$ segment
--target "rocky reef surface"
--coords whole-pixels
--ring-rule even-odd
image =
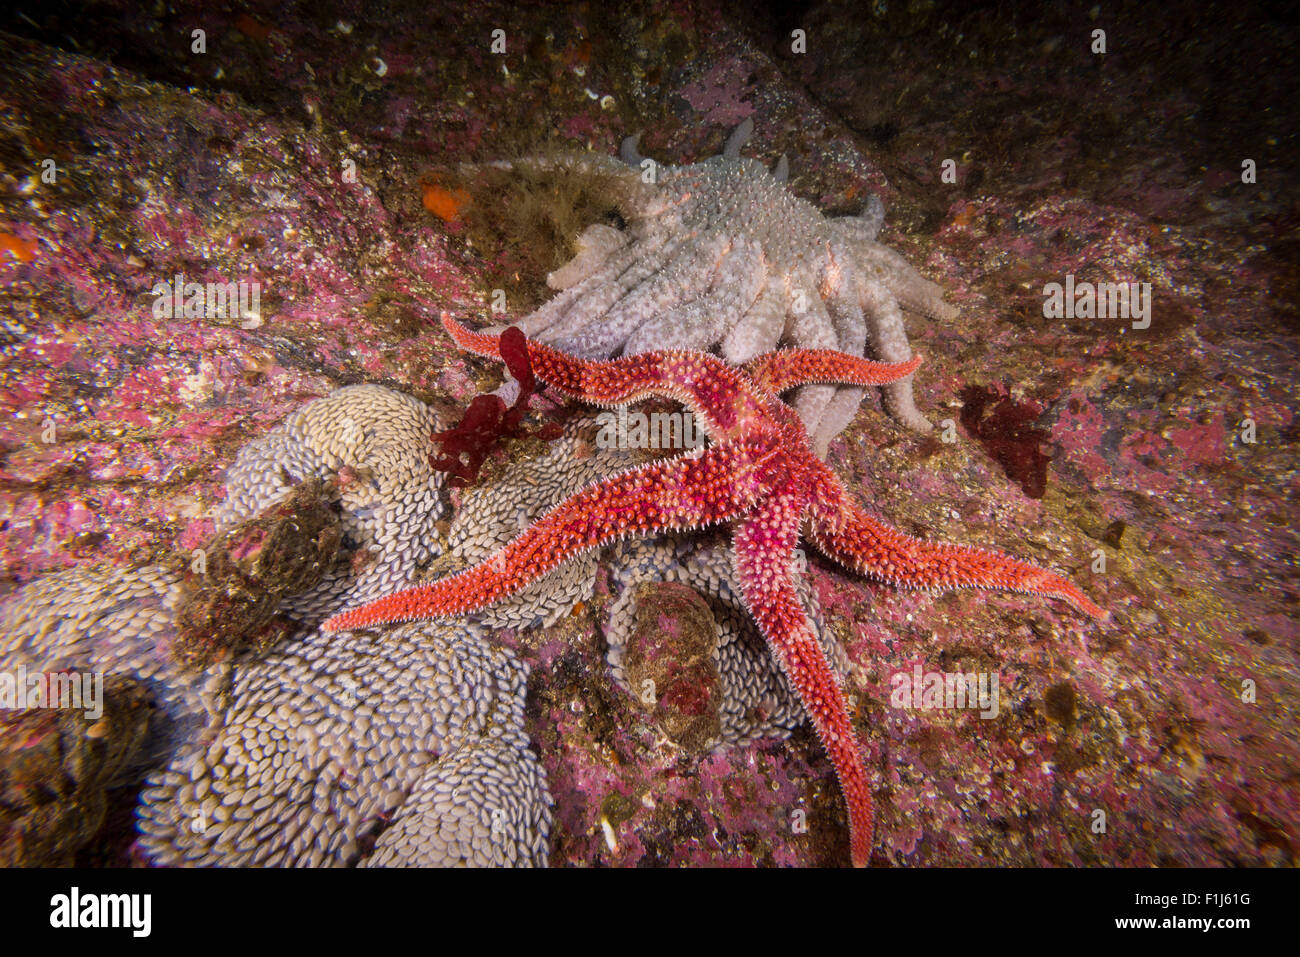
[[[608,213],[597,183],[530,180],[513,195],[463,169],[546,148],[611,155],[638,130],[643,153],[687,161],[714,155],[740,120],[755,121],[746,152],[770,165],[789,156],[789,189],[831,215],[855,214],[875,195],[889,211],[881,236],[959,307],[944,323],[908,316],[917,406],[936,428],[925,437],[898,428],[870,395],[827,459],[866,504],[909,532],[1001,549],[1067,572],[1114,616],[1104,627],[1019,595],[909,593],[858,581],[813,554],[807,572],[827,635],[840,645],[877,804],[876,865],[1294,865],[1300,836],[1300,630],[1297,626],[1297,180],[1295,126],[1276,105],[1298,102],[1276,23],[1222,4],[1170,23],[1132,3],[1107,11],[1108,22],[1059,11],[1024,22],[951,3],[873,10],[816,2],[790,21],[712,3],[575,7],[343,5],[331,16],[218,12],[184,1],[157,15],[134,5],[99,4],[74,24],[57,10],[0,27],[0,602],[67,569],[163,567],[213,540],[235,457],[313,401],[348,386],[380,386],[416,399],[444,422],[499,382],[494,366],[459,355],[435,324],[440,309],[495,322],[529,313],[548,298],[545,275],[573,257],[576,237]],[[700,623],[727,618],[702,581],[723,581],[703,540],[654,552],[666,586],[629,580],[630,551],[601,557],[588,586],[563,582],[564,607],[502,612],[486,639],[529,669],[519,721],[555,802],[548,846],[551,865],[844,864],[848,827],[828,762],[806,726],[788,732],[778,688],[758,713],[727,711],[725,664]],[[14,861],[118,863],[150,859],[131,822],[157,742],[141,729],[149,680],[106,687],[112,721],[34,711],[0,720],[0,849]],[[998,675],[998,714],[900,704],[893,692],[916,672]],[[1050,310],[1045,286],[1104,282],[1150,284],[1148,319]],[[186,315],[187,283],[257,283],[258,302]],[[645,675],[674,685],[670,708],[633,693]],[[382,834],[399,849],[439,840],[415,825]],[[538,455],[537,442],[505,444],[497,469]],[[133,596],[138,614],[162,614],[156,589]],[[474,490],[438,493],[450,521]],[[23,839],[37,820],[63,837],[39,846]],[[60,803],[38,808],[31,787],[48,778]],[[187,710],[173,730],[183,738],[206,720]],[[664,671],[664,650],[682,654],[683,669]],[[559,414],[544,395],[533,416]]]

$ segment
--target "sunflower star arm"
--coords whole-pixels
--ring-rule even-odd
[[[799,531],[798,501],[788,496],[740,523],[735,533],[733,557],[743,599],[781,667],[795,689],[832,761],[849,809],[852,861],[856,867],[868,865],[873,839],[873,809],[871,791],[842,690],[826,658],[812,624],[796,592],[792,578],[793,554]]]
[[[679,530],[730,520],[751,507],[756,489],[752,477],[756,466],[747,447],[727,446],[631,469],[587,487],[554,507],[519,537],[477,565],[447,578],[399,591],[332,617],[321,626],[327,631],[352,630],[385,623],[456,616],[476,611],[516,592],[581,553],[615,539],[662,530]]]
[[[1076,585],[1058,574],[1000,552],[947,543],[925,541],[907,535],[878,521],[852,502],[834,474],[825,466],[810,506],[806,532],[822,552],[859,573],[903,587],[922,589],[947,589],[965,587],[1013,591],[1063,599],[1081,611],[1100,620],[1109,619],[1109,613],[1089,599]]]
[[[839,383],[853,385],[882,385],[902,378],[914,372],[923,360],[917,355],[904,362],[890,363],[877,362],[834,350],[811,350],[793,349],[769,352],[752,359],[742,367],[760,387],[775,395],[795,386],[810,383]]]

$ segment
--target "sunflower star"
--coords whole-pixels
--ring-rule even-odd
[[[956,315],[935,284],[921,277],[898,253],[875,241],[884,218],[883,206],[875,196],[861,215],[831,218],[784,188],[788,167],[783,157],[774,172],[738,152],[754,126],[749,118],[730,136],[722,155],[689,165],[656,167],[637,153],[635,136],[623,143],[622,160],[637,169],[619,196],[620,211],[629,224],[624,231],[598,223],[578,237],[574,260],[548,275],[548,285],[562,292],[516,324],[530,337],[582,358],[606,358],[660,349],[719,349],[728,362],[739,365],[783,342],[801,349],[833,349],[861,356],[869,343],[879,361],[903,362],[912,357],[900,308],[943,320]],[[850,423],[862,398],[862,387],[806,384],[792,402],[808,429],[816,455],[824,459],[829,442]],[[885,409],[909,429],[924,432],[932,427],[915,406],[911,373],[882,386]],[[607,174],[620,165],[601,157],[585,164]],[[642,165],[653,173],[649,185],[640,174]]]
[[[852,729],[844,693],[829,664],[794,584],[794,561],[801,528],[822,551],[856,571],[905,587],[1006,589],[1065,599],[1087,614],[1106,618],[1106,613],[1065,578],[1001,553],[914,539],[884,525],[857,506],[832,470],[815,456],[801,419],[778,397],[784,390],[814,381],[877,385],[913,372],[921,360],[885,365],[831,350],[789,350],[762,354],[738,369],[704,352],[654,351],[608,361],[577,360],[546,345],[528,343],[536,376],[568,395],[595,404],[627,403],[656,394],[683,402],[695,412],[712,445],[623,472],[572,494],[485,562],[450,577],[406,589],[332,617],[321,625],[327,631],[362,629],[376,624],[463,615],[514,593],[557,566],[604,543],[629,536],[727,523],[732,527],[732,559],[744,602],[797,693],[834,765],[849,811],[853,863],[866,866],[872,848],[873,808],[866,770]],[[443,313],[443,325],[463,349],[498,358],[497,337],[469,331]]]

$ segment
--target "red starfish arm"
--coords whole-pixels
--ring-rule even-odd
[[[654,351],[608,360],[580,360],[531,339],[526,345],[535,377],[578,399],[600,405],[626,404],[653,395],[670,397],[691,406],[709,433],[717,438],[729,433],[741,416],[761,414],[761,404],[743,373],[708,353],[685,351]],[[443,312],[441,322],[459,346],[485,356],[500,358],[499,337],[469,330]]]
[[[884,384],[898,380],[915,371],[922,362],[918,355],[904,362],[892,363],[877,362],[834,350],[815,350],[793,349],[769,352],[756,357],[742,366],[759,387],[775,395],[797,385],[812,383],[838,383],[867,386]]]
[[[667,394],[678,389],[670,386],[665,389],[665,379],[660,364],[660,353],[645,353],[635,356],[603,361],[577,359],[543,344],[531,340],[526,343],[532,368],[536,377],[573,397],[596,403],[626,403],[655,394]],[[440,318],[444,327],[460,347],[483,356],[500,359],[500,336],[475,332],[458,323],[445,311]]]
[[[791,577],[791,564],[798,535],[800,504],[793,496],[782,496],[772,501],[772,507],[751,515],[738,526],[734,539],[735,563],[743,598],[781,667],[793,685],[835,767],[849,811],[852,859],[855,866],[867,866],[870,857],[873,831],[873,812],[871,791],[842,690],[827,661],[817,635],[799,599]]]
[[[584,551],[620,537],[654,531],[694,527],[729,520],[752,506],[757,489],[752,477],[756,466],[750,448],[727,446],[631,469],[596,483],[564,500],[527,529],[521,536],[476,566],[447,578],[403,590],[333,616],[322,625],[325,631],[349,630],[397,621],[454,616],[475,611],[515,592]]]
[[[833,472],[823,466],[810,507],[808,530],[810,539],[829,556],[859,572],[904,587],[928,589],[966,587],[1008,590],[1064,599],[1091,616],[1105,620],[1110,614],[1090,600],[1078,587],[1060,575],[996,551],[913,538],[885,525],[854,504]]]
[[[440,322],[456,344],[462,349],[489,358],[502,359],[499,346],[501,335],[477,332],[453,319],[449,312],[443,311],[440,315]]]

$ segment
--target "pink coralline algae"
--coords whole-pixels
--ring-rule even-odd
[[[1219,465],[1225,460],[1227,448],[1227,436],[1223,412],[1218,412],[1209,423],[1193,424],[1185,428],[1171,430],[1169,436],[1171,444],[1181,450],[1188,460],[1199,465]]]
[[[754,113],[754,106],[746,100],[752,97],[753,70],[740,59],[734,57],[717,64],[704,75],[681,89],[681,96],[700,114],[703,122],[733,127]]]

